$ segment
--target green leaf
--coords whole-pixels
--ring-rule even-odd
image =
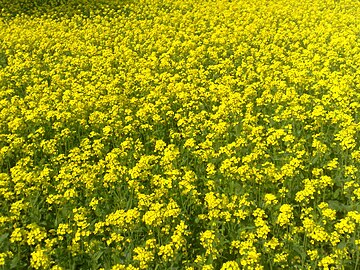
[[[328,200],[329,207],[337,211],[343,212],[348,210],[349,206],[346,205],[336,200],[330,200],[329,202]]]
[[[340,197],[341,193],[341,189],[336,189],[334,193],[333,191],[333,196],[331,196],[335,199],[338,199]]]
[[[10,265],[10,269],[19,269],[21,265],[20,257],[18,256],[16,256],[11,260]]]
[[[338,249],[344,249],[345,248],[347,243],[345,242],[347,241],[341,241],[337,246]]]
[[[306,257],[306,252],[305,252],[303,247],[296,245],[293,246],[294,251],[300,255],[302,259],[305,259]]]
[[[5,233],[1,235],[0,238],[0,243],[2,243],[9,235],[9,233]]]
[[[8,64],[8,60],[6,55],[5,52],[1,51],[0,52],[0,68],[5,68]]]

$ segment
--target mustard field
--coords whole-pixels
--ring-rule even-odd
[[[353,0],[116,0],[59,0],[55,3],[27,0],[0,0],[0,269],[103,270],[132,270],[143,269],[166,270],[313,269],[360,270],[360,2]]]

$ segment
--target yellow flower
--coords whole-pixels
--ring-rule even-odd
[[[322,258],[318,264],[319,267],[322,267],[327,270],[332,269],[329,266],[336,263],[335,262],[335,261],[331,255],[329,256],[325,256],[327,257]]]
[[[135,261],[139,261],[140,265],[140,269],[146,269],[148,268],[148,264],[154,260],[154,255],[151,251],[147,251],[145,248],[139,247],[137,247],[133,250],[136,255],[132,256]]]
[[[284,226],[288,224],[290,224],[289,223],[293,217],[293,208],[292,206],[288,204],[285,204],[280,207],[280,213],[278,216],[276,223],[280,225],[280,226]]]
[[[12,258],[13,257],[13,253],[9,251],[10,252],[6,252],[0,253],[0,266],[4,266],[6,261],[6,259]]]
[[[59,266],[56,265],[52,267],[51,266],[51,270],[63,270],[65,269]]]
[[[319,258],[318,251],[319,250],[309,250],[308,249],[307,254],[310,258],[310,260],[314,261],[318,259]]]
[[[240,270],[240,268],[237,262],[233,261],[229,261],[225,263],[224,263],[221,268],[221,270]]]
[[[268,194],[265,194],[264,198],[265,202],[266,205],[270,205],[278,203],[278,201],[275,195],[270,193],[266,193]]]
[[[332,159],[329,163],[328,161],[327,168],[330,170],[332,170],[337,168],[338,166],[338,158],[336,158]]]
[[[343,234],[352,234],[355,230],[356,224],[349,218],[351,217],[347,217],[340,219],[340,221],[339,222],[335,224],[335,228],[338,233]]]
[[[206,170],[208,177],[215,175],[216,171],[215,169],[215,165],[211,163],[210,162],[207,166]]]
[[[10,242],[14,243],[15,242],[19,242],[23,240],[23,233],[24,233],[22,229],[20,228],[15,228],[11,235]]]
[[[97,204],[98,206],[99,200],[96,198],[92,198],[91,203],[90,201],[89,206],[94,210],[96,210]]]
[[[27,235],[27,240],[26,240],[29,245],[34,245],[40,242],[44,239],[46,238],[47,234],[44,229],[43,229],[35,224],[31,224],[27,226],[28,230],[29,228],[30,230]]]
[[[273,263],[279,263],[286,262],[288,257],[288,254],[285,252],[283,252],[279,254],[276,254],[273,261],[275,262]]]
[[[272,238],[272,239],[266,242],[264,245],[266,248],[270,248],[274,250],[280,245],[280,243],[278,239],[279,238],[273,237]]]
[[[206,248],[211,247],[213,242],[214,242],[215,236],[214,232],[209,230],[206,230],[200,234],[200,241],[203,247]]]
[[[36,269],[41,269],[48,268],[50,264],[50,259],[47,254],[45,250],[40,248],[41,247],[37,247],[36,250],[31,253],[30,263],[31,267],[35,268]]]
[[[157,140],[156,143],[155,148],[155,152],[160,152],[164,150],[166,146],[166,143],[162,140]]]
[[[159,250],[158,255],[162,257],[163,260],[167,261],[172,259],[174,255],[173,244],[171,243],[168,244],[159,246]]]

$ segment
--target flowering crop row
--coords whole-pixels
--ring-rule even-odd
[[[360,269],[360,2],[348,0],[231,0],[155,0],[121,1],[116,0],[88,1],[68,0],[64,5],[31,7],[22,13],[15,1],[5,1],[0,18],[0,269],[112,269],[205,269]]]

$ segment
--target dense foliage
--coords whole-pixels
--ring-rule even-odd
[[[102,1],[98,2],[68,0],[65,5],[32,7],[22,12],[16,1],[8,1],[2,8],[0,21],[0,269],[188,269],[360,269],[360,263],[360,19],[360,2],[347,0],[232,0],[176,0]]]

